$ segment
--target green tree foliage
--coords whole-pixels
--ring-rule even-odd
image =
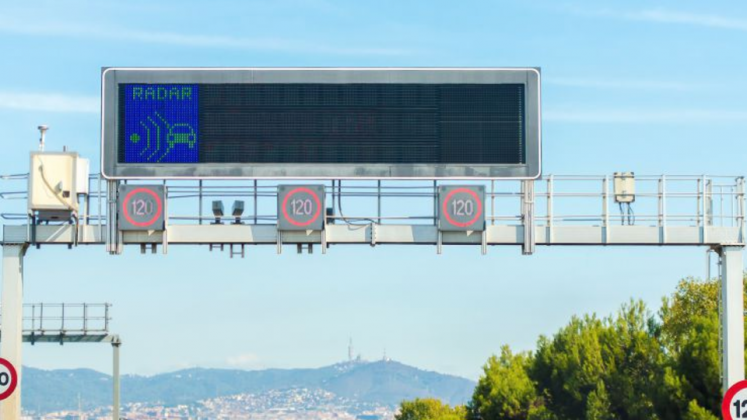
[[[633,301],[626,304],[613,316],[601,319],[593,315],[574,316],[567,325],[550,337],[540,336],[535,353],[512,353],[509,347],[503,346],[500,357],[492,356],[486,364],[468,408],[456,417],[434,417],[440,408],[440,403],[429,409],[410,407],[407,402],[402,404],[402,413],[426,413],[408,417],[397,417],[398,420],[439,418],[452,419],[465,414],[468,420],[634,420],[713,420],[719,418],[721,396],[718,305],[720,292],[718,281],[687,278],[681,281],[672,295],[664,298],[658,316],[653,316],[641,301]]]
[[[406,401],[401,403],[399,412],[395,417],[396,420],[464,420],[466,416],[466,409],[462,406],[451,407],[448,405],[442,404],[439,400],[428,398],[416,399],[413,401]]]
[[[547,394],[548,408],[562,419],[656,419],[657,396],[661,393],[657,386],[664,374],[663,364],[664,354],[650,327],[650,316],[642,302],[633,302],[622,307],[616,316],[601,320],[592,316],[574,319],[551,339],[540,338],[532,374],[539,390]]]
[[[683,420],[718,420],[719,418],[713,415],[710,411],[703,408],[698,405],[696,401],[692,400],[689,404],[684,416],[683,415]]]
[[[560,330],[552,340],[546,337],[540,337],[532,371],[532,375],[548,398],[548,408],[563,419],[581,419],[585,417],[586,397],[594,390],[604,371],[600,341],[600,336],[603,326],[599,319],[589,316],[582,318],[574,317],[567,326]]]
[[[720,357],[718,345],[719,333],[719,317],[715,316],[696,316],[692,322],[692,329],[681,345],[680,351],[675,356],[673,361],[676,371],[680,375],[682,388],[685,401],[691,399],[701,406],[715,413],[719,413],[721,398]]]
[[[672,297],[664,297],[659,314],[661,321],[661,342],[671,353],[678,353],[684,341],[688,338],[692,331],[692,325],[695,318],[717,316],[718,312],[718,305],[719,283],[715,281],[703,281],[690,277],[680,281]]]
[[[501,348],[501,357],[492,356],[483,368],[484,374],[480,379],[475,390],[473,398],[469,408],[470,418],[487,420],[500,419],[510,420],[521,419],[526,419],[532,406],[537,400],[535,385],[529,376],[528,369],[531,363],[531,359],[528,353],[513,354],[507,345]]]
[[[601,381],[597,383],[597,388],[589,394],[587,399],[586,416],[586,420],[614,420],[611,414],[612,408],[609,401],[609,397],[603,382]]]
[[[720,373],[720,355],[718,346],[719,332],[718,306],[720,290],[720,286],[717,280],[702,281],[694,278],[687,278],[680,281],[673,295],[664,299],[659,313],[661,330],[660,341],[668,356],[667,371],[663,386],[667,389],[670,396],[669,407],[670,411],[679,413],[683,418],[693,412],[694,403],[701,410],[706,410],[716,416],[720,413],[721,390]]]

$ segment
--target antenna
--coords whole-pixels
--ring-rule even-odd
[[[37,127],[40,132],[39,148],[40,149],[38,150],[43,152],[45,148],[45,134],[48,129],[49,131],[49,126],[45,125],[41,125]]]

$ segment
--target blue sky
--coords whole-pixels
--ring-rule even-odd
[[[6,152],[0,155],[0,173],[27,172],[27,152],[36,148],[37,124],[50,124],[49,148],[66,146],[98,161],[100,67],[109,66],[534,66],[543,68],[544,172],[558,174],[606,174],[624,169],[647,174],[744,174],[747,167],[747,53],[747,4],[741,2],[662,1],[656,2],[491,1],[487,2],[399,1],[351,2],[316,0],[276,2],[129,1],[3,2],[0,10],[0,138]],[[655,308],[682,276],[704,274],[705,249],[685,248],[539,248],[536,256],[524,257],[514,248],[492,248],[485,258],[472,248],[454,248],[437,257],[433,248],[338,247],[325,256],[275,255],[273,247],[252,249],[245,261],[197,248],[171,248],[169,256],[141,256],[132,248],[122,257],[107,257],[102,248],[30,250],[26,267],[26,302],[114,302],[114,328],[124,339],[123,372],[149,374],[191,366],[253,368],[322,366],[344,359],[349,336],[366,359],[380,358],[385,347],[390,357],[419,367],[476,378],[485,359],[506,342],[518,349],[532,349],[539,334],[551,334],[575,313],[609,314],[630,298],[641,298]],[[110,351],[104,346],[45,346],[25,347],[25,364],[42,368],[86,367],[109,371]]]

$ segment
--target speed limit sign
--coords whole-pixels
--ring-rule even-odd
[[[484,202],[485,190],[484,186],[476,186],[440,186],[438,191],[439,201],[439,229],[442,231],[483,231],[485,227],[485,219]]]
[[[164,230],[164,187],[161,185],[136,185],[128,184],[119,186],[118,202],[119,230],[128,231],[135,231]]]
[[[0,358],[0,401],[8,398],[15,390],[18,384],[18,377],[16,369],[7,359]]]
[[[747,419],[747,380],[742,380],[731,386],[725,395],[722,404],[722,416],[724,420]]]
[[[278,185],[278,229],[282,231],[293,231],[322,230],[324,225],[324,199],[325,191],[323,185]]]

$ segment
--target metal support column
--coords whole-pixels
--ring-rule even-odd
[[[120,420],[120,406],[121,408],[120,399],[120,348],[122,343],[117,335],[112,342],[113,354],[113,373],[112,377],[113,381],[113,395],[112,418],[114,420]]]
[[[532,255],[535,251],[535,244],[536,240],[535,235],[534,206],[535,202],[534,181],[530,180],[522,181],[521,193],[522,197],[522,213],[523,235],[523,244],[522,249],[524,255]]]
[[[737,246],[724,246],[719,249],[721,257],[721,291],[722,311],[721,324],[723,333],[722,378],[722,387],[724,392],[732,385],[745,378],[744,369],[744,329],[743,274],[743,247]]]
[[[4,244],[3,249],[2,288],[1,304],[2,320],[2,340],[0,344],[0,356],[11,362],[16,368],[18,375],[18,387],[12,395],[0,403],[0,420],[19,420],[21,416],[22,351],[23,333],[23,258],[27,248],[27,244]]]
[[[117,205],[118,181],[107,181],[107,211],[106,215],[107,221],[106,250],[109,254],[116,255],[121,254],[122,248],[120,241],[119,233],[117,229]]]

